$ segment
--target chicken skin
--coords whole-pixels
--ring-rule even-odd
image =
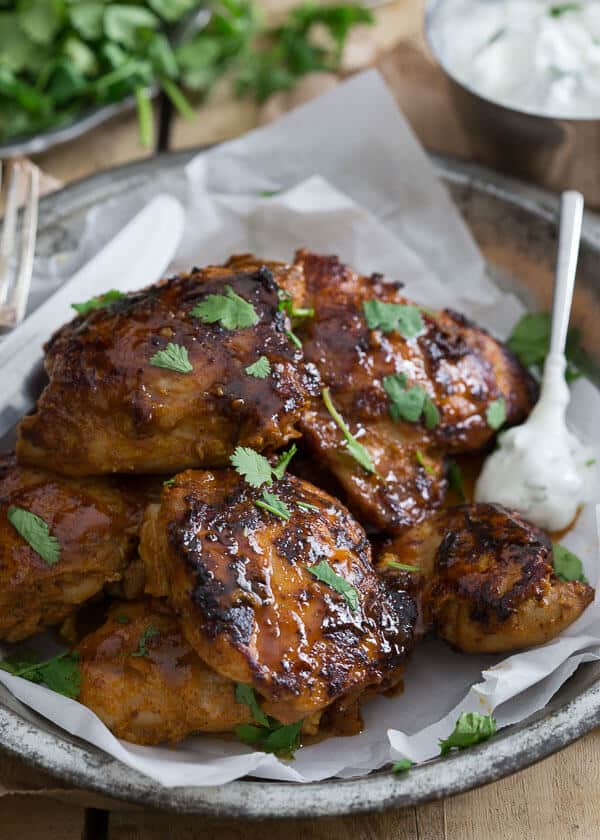
[[[113,603],[103,626],[84,638],[78,646],[81,686],[79,700],[97,714],[116,737],[139,744],[154,744],[180,741],[193,732],[218,733],[231,732],[239,724],[251,722],[252,718],[248,705],[236,703],[234,683],[207,667],[188,644],[175,617],[163,604],[140,602]]]
[[[442,504],[446,489],[443,454],[480,451],[496,434],[486,420],[489,405],[503,399],[507,424],[521,423],[531,409],[536,396],[536,384],[508,349],[455,313],[446,310],[437,314],[418,308],[402,296],[397,285],[384,282],[381,275],[359,276],[335,257],[323,257],[299,250],[295,263],[303,269],[306,286],[304,305],[313,308],[315,317],[305,319],[297,328],[307,361],[315,365],[336,409],[372,458],[374,473],[366,472],[348,453],[344,433],[335,422],[320,395],[314,398],[302,418],[302,432],[315,455],[327,464],[345,490],[348,503],[357,515],[381,530],[396,533],[422,519]],[[370,328],[363,306],[393,304],[417,321],[417,333],[406,339],[400,327]],[[423,414],[410,420],[395,411],[390,394],[393,388],[402,400],[408,390],[422,402]]]
[[[377,566],[383,577],[401,589],[411,591],[420,602],[421,634],[432,629],[453,646],[468,653],[501,653],[541,644],[555,637],[573,622],[593,600],[594,590],[585,582],[559,580],[554,572],[552,542],[546,534],[514,512],[493,504],[464,505],[440,512],[394,539],[380,556]],[[410,567],[401,570],[397,563]]]
[[[138,531],[145,499],[132,492],[121,492],[113,480],[103,478],[71,480],[42,470],[19,467],[12,456],[3,456],[0,460],[0,638],[12,642],[24,639],[71,616],[83,602],[100,592],[107,583],[121,581],[135,553]],[[9,511],[16,508],[34,514],[45,522],[51,536],[59,543],[60,555],[49,563],[26,541],[9,519]]]
[[[75,476],[117,472],[170,473],[192,466],[224,466],[238,443],[266,451],[278,448],[299,435],[298,422],[309,397],[315,391],[315,372],[302,362],[302,354],[289,337],[290,320],[280,305],[280,282],[301,293],[302,281],[300,269],[237,257],[224,267],[210,267],[172,278],[82,314],[59,330],[46,345],[45,365],[50,381],[39,399],[36,413],[21,420],[17,445],[18,461]],[[260,360],[270,373],[263,376],[247,371]],[[171,357],[165,368],[165,353]]]
[[[411,596],[387,589],[372,568],[370,547],[364,531],[343,506],[323,491],[288,474],[268,487],[283,506],[284,519],[261,507],[262,491],[247,484],[235,471],[187,471],[177,476],[173,485],[164,488],[161,504],[148,507],[142,528],[140,550],[147,568],[147,593],[166,598],[179,617],[188,642],[209,666],[232,681],[251,685],[262,699],[263,711],[285,724],[312,717],[343,697],[349,704],[367,689],[390,687],[400,679],[402,668],[412,644],[415,607]]]

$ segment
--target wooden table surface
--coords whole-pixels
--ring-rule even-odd
[[[267,824],[223,822],[161,814],[95,800],[15,761],[0,756],[0,840],[72,840],[76,838],[122,840],[262,840],[267,833],[270,840],[349,838],[353,840],[414,840],[488,840],[523,840],[551,838],[597,840],[600,836],[600,731],[594,732],[560,753],[535,766],[489,786],[438,803],[379,815],[331,820],[280,821]],[[426,57],[420,33],[423,0],[397,0],[378,10],[376,28],[355,34],[347,52],[346,69],[350,71],[376,61],[425,146],[431,149],[471,157],[469,143],[450,105],[444,82],[435,65]],[[299,101],[335,84],[333,76],[322,74],[306,79],[294,95],[276,95],[264,108],[235,100],[220,86],[194,121],[176,120],[170,147],[177,149],[218,141],[241,133],[277,115]],[[135,116],[124,116],[78,140],[36,157],[37,164],[52,178],[64,183],[150,154],[138,146]],[[275,16],[294,2],[268,0],[269,13]]]

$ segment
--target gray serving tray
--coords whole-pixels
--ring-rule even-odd
[[[581,666],[544,709],[517,725],[509,727],[484,744],[417,767],[399,777],[383,770],[355,780],[332,780],[304,785],[247,779],[216,787],[185,787],[167,789],[46,721],[3,692],[0,696],[0,748],[76,786],[133,803],[185,813],[234,818],[312,817],[351,814],[412,805],[458,793],[501,778],[557,751],[600,724],[600,663]],[[449,188],[488,261],[489,270],[502,285],[510,287],[532,308],[548,307],[551,299],[553,266],[556,244],[557,197],[475,166],[445,158],[433,158],[439,174]],[[39,252],[47,254],[63,250],[65,244],[81,226],[84,213],[96,204],[134,191],[159,174],[178,174],[195,152],[171,154],[104,172],[74,184],[42,200],[40,211]],[[587,352],[600,370],[600,217],[586,216],[573,318],[582,331]]]

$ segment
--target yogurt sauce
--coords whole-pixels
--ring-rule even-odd
[[[430,22],[429,34],[433,47],[446,70],[461,83],[487,98],[518,110],[555,117],[589,118],[600,117],[600,0],[581,0],[577,2],[562,2],[558,0],[440,0]]]
[[[568,429],[565,416],[570,397],[569,390],[564,377],[566,359],[561,354],[548,356],[545,365],[541,396],[525,424],[507,431],[501,435],[498,448],[486,461],[476,485],[475,501],[498,503],[521,512],[525,517],[539,526],[551,531],[562,531],[574,521],[579,507],[587,498],[589,491],[588,479],[591,453]]]

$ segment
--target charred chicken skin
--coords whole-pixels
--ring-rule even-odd
[[[78,648],[81,678],[80,701],[97,714],[115,736],[139,744],[156,744],[167,741],[174,742],[181,740],[193,732],[219,733],[230,732],[239,724],[252,721],[249,706],[236,703],[234,683],[209,668],[197,655],[183,636],[176,618],[163,604],[142,601],[113,604],[103,626],[83,639]]]
[[[224,466],[238,443],[261,451],[276,449],[299,435],[298,422],[314,385],[315,372],[303,364],[301,351],[288,339],[290,321],[280,306],[280,283],[286,281],[292,293],[303,286],[299,269],[237,257],[224,267],[210,267],[172,278],[81,315],[58,331],[46,345],[45,365],[50,380],[38,402],[36,413],[21,420],[16,451],[20,462],[76,476],[117,472],[168,473],[195,466]],[[157,366],[157,356],[174,349],[185,356],[182,370]],[[230,327],[206,319],[243,308],[244,327]],[[270,374],[260,379],[246,370],[263,357],[269,362]],[[218,295],[217,315],[191,314],[198,304],[213,303]],[[234,315],[226,324],[239,324]]]
[[[517,514],[498,505],[477,504],[463,506],[440,512],[394,539],[380,556],[377,567],[384,578],[404,591],[411,591],[420,603],[421,622],[420,631],[434,630],[454,647],[469,653],[500,653],[540,644],[554,638],[574,621],[593,600],[594,591],[586,582],[558,580],[554,572],[552,542],[546,534]],[[406,569],[398,568],[397,563],[410,567]]]
[[[412,597],[387,589],[373,570],[369,544],[361,527],[337,501],[310,484],[287,474],[272,486],[289,514],[287,521],[257,506],[263,492],[244,482],[236,472],[188,471],[178,475],[173,485],[164,489],[161,505],[149,507],[142,527],[140,549],[147,568],[147,593],[166,597],[181,621],[182,630],[191,646],[210,667],[232,681],[251,685],[262,699],[263,710],[285,724],[311,717],[342,698],[349,703],[368,689],[391,686],[398,681],[412,642],[415,611]],[[310,571],[316,567],[334,575],[336,585],[322,581]]]
[[[297,330],[303,344],[305,358],[316,366],[335,406],[358,441],[369,451],[376,472],[369,474],[349,456],[342,432],[318,395],[303,414],[302,430],[316,457],[325,461],[345,490],[348,504],[358,515],[380,529],[394,533],[417,522],[441,505],[445,494],[443,453],[465,453],[482,449],[496,434],[486,421],[487,408],[498,399],[504,400],[507,424],[520,423],[529,413],[536,396],[535,382],[506,348],[456,313],[445,311],[435,314],[419,309],[422,328],[413,338],[405,338],[400,329],[369,328],[364,308],[371,301],[418,309],[402,296],[398,286],[384,282],[381,275],[359,276],[335,257],[323,257],[299,250],[295,263],[303,269],[306,286],[304,305],[314,309],[314,317],[303,321]],[[420,389],[433,407],[433,417],[425,415],[414,421],[392,416],[391,400],[385,386],[390,383],[400,390]]]
[[[134,557],[143,507],[135,493],[121,492],[114,481],[105,478],[71,479],[49,473],[43,470],[19,467],[12,456],[4,456],[0,461],[0,639],[11,641],[22,640],[50,626],[58,624],[74,613],[81,604],[100,592],[107,583],[121,581]],[[10,508],[19,508],[42,518],[60,547],[60,555],[55,562],[49,563],[39,555],[9,521]]]

